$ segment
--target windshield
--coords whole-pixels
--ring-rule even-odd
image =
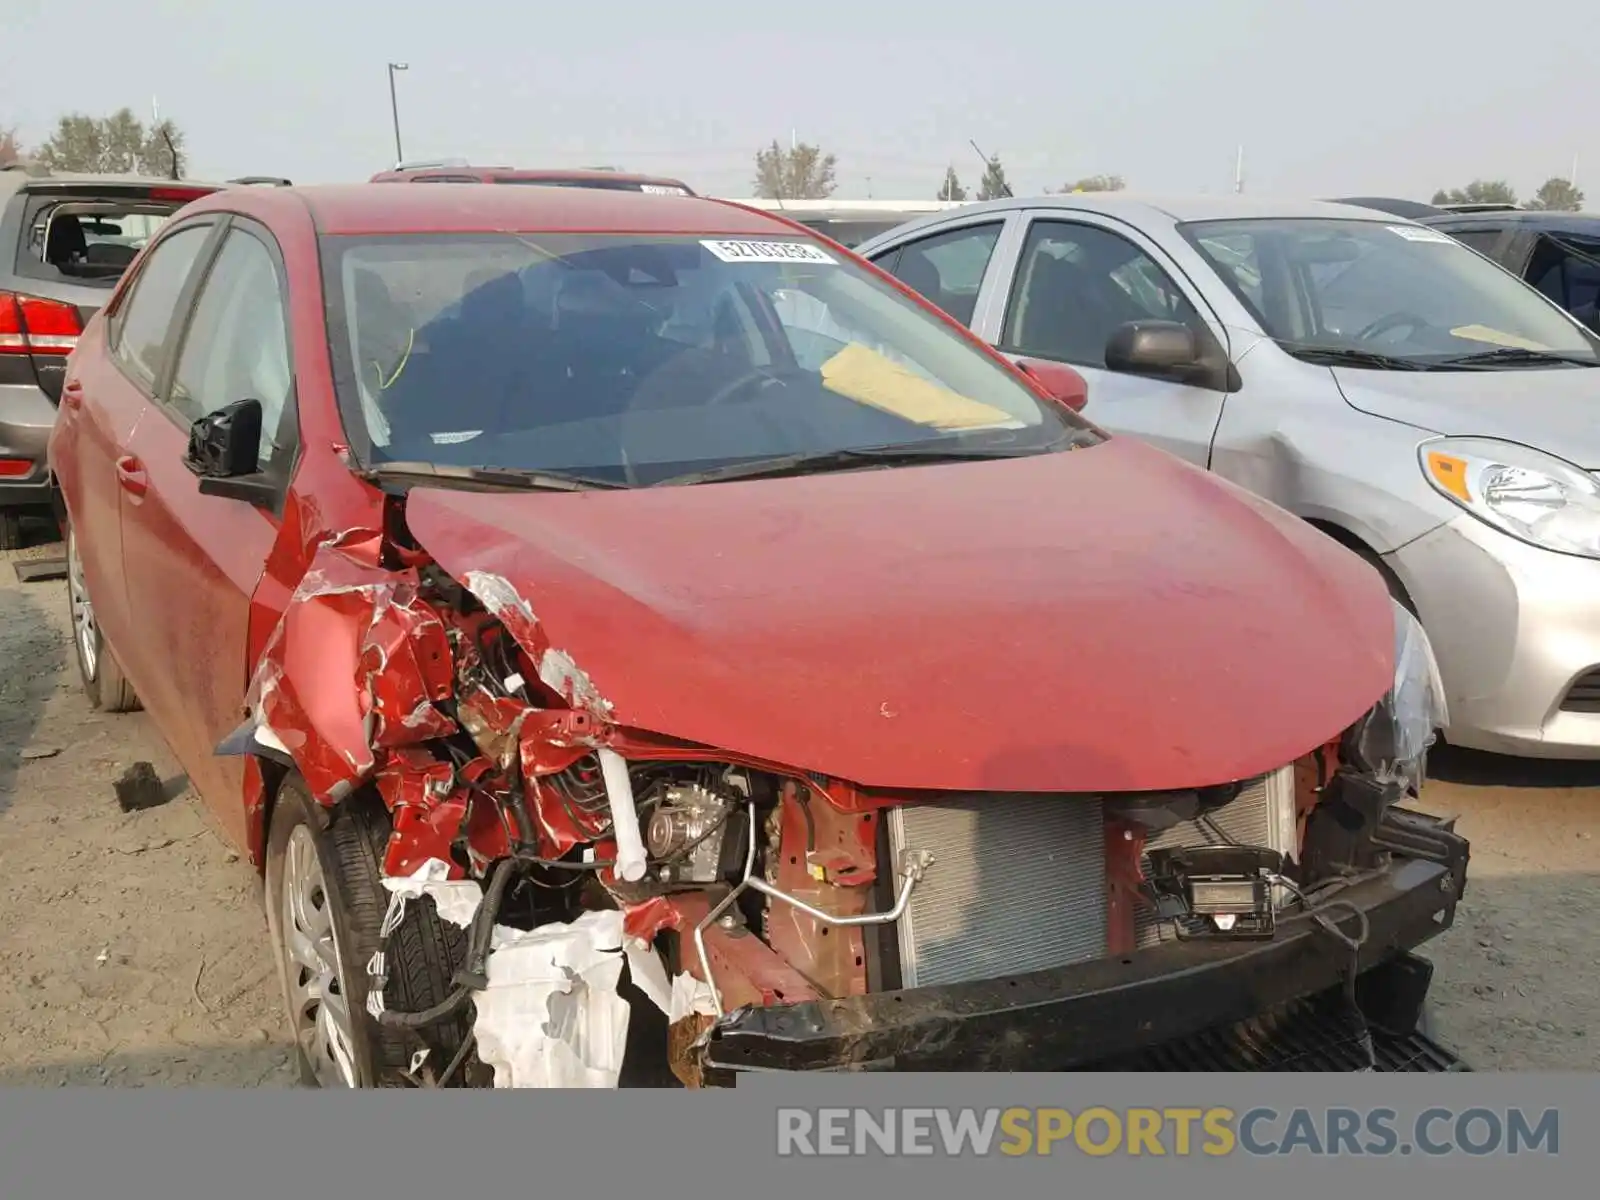
[[[1313,360],[1328,351],[1376,356],[1374,360],[1438,368],[1472,356],[1498,352],[1505,365],[1544,354],[1600,365],[1600,344],[1529,286],[1445,234],[1422,226],[1342,219],[1255,219],[1190,223],[1178,227],[1259,321],[1263,330],[1293,355]]]
[[[397,462],[563,473],[638,487],[731,464],[887,446],[1017,453],[1058,448],[1068,430],[1090,430],[1075,414],[1044,401],[973,344],[867,270],[808,239],[749,240],[647,235],[472,234],[326,238],[324,255],[336,389],[351,439],[370,465]]]

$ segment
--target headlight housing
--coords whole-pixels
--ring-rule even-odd
[[[1448,438],[1422,443],[1418,452],[1424,475],[1435,490],[1491,526],[1532,545],[1562,553],[1600,559],[1600,480],[1582,469],[1554,456],[1513,443],[1481,438]]]
[[[1436,739],[1436,731],[1448,725],[1448,712],[1441,678],[1425,630],[1407,608],[1395,601],[1393,608],[1395,624],[1395,666],[1392,686],[1376,706],[1349,730],[1343,750],[1357,767],[1385,781],[1399,782],[1412,792],[1420,791],[1424,776],[1426,751]]]

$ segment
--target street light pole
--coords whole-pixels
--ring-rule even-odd
[[[408,63],[389,62],[388,66],[389,88],[391,96],[391,107],[396,154],[396,165],[403,161],[403,155],[398,114],[395,75],[396,71],[404,71],[408,69]]]

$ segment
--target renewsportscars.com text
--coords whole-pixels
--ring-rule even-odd
[[[1405,1116],[1390,1108],[1176,1108],[1115,1108],[1095,1106],[1075,1111],[1046,1107],[977,1108],[859,1107],[780,1108],[777,1112],[777,1149],[779,1156],[1045,1156],[1063,1152],[1097,1157],[1276,1156],[1447,1156],[1558,1155],[1560,1118],[1557,1109],[1427,1108]]]

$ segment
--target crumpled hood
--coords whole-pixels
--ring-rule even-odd
[[[425,549],[458,580],[475,571],[503,577],[529,605],[551,647],[569,656],[626,725],[883,788],[1077,792],[1193,787],[1252,777],[1290,762],[1341,731],[1378,700],[1391,682],[1394,632],[1390,599],[1375,572],[1326,536],[1266,502],[1133,439],[1115,438],[1092,448],[1028,458],[625,491],[481,494],[416,486],[409,493],[406,522]]]
[[[1357,410],[1443,435],[1498,438],[1534,447],[1589,470],[1600,469],[1600,368],[1524,368],[1489,371],[1431,372],[1400,372],[1333,368],[1334,377],[1346,401]]]

